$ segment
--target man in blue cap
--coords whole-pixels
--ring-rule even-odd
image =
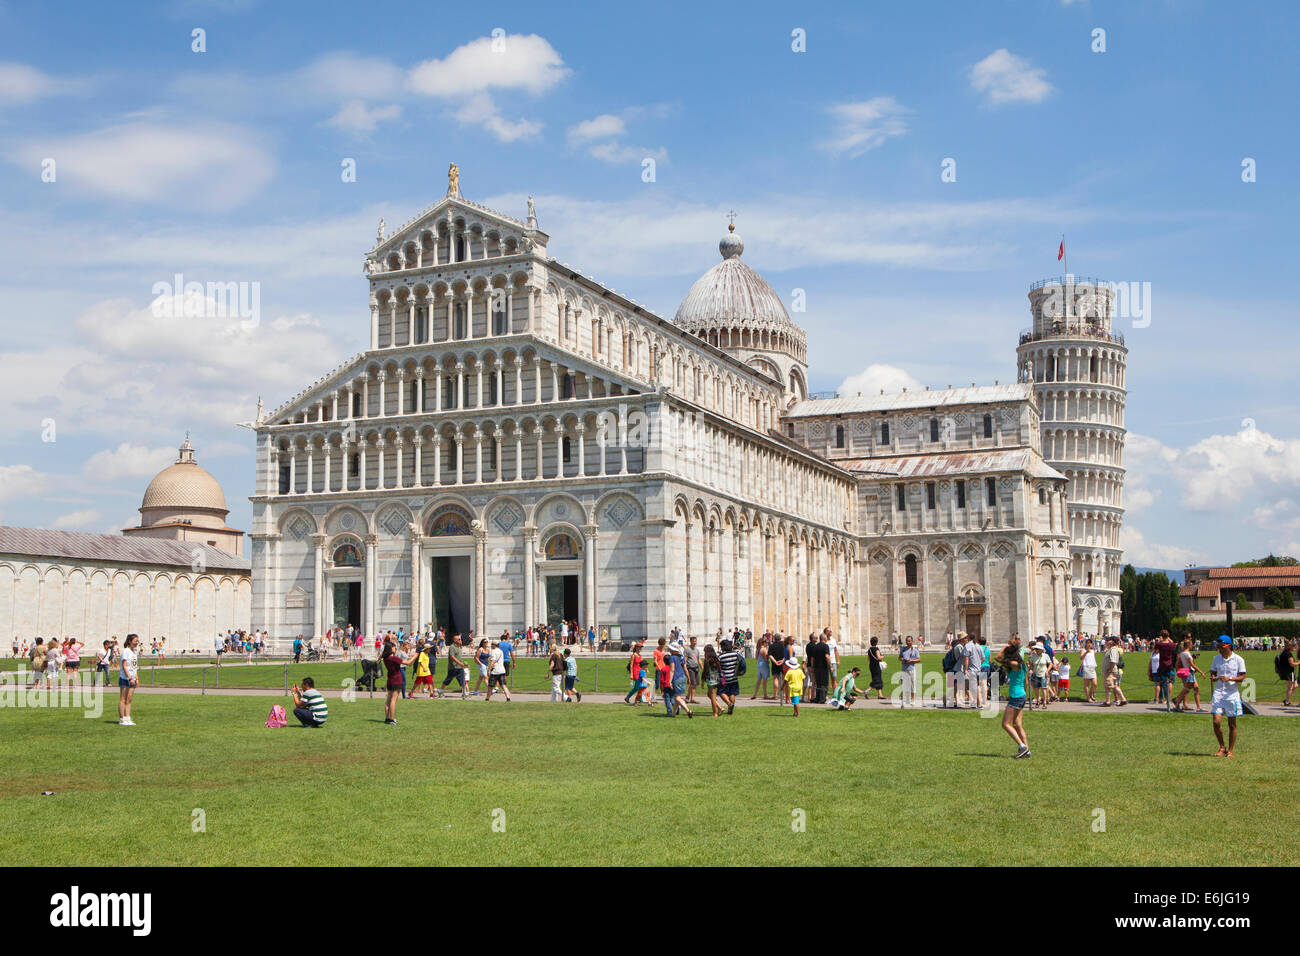
[[[1214,732],[1220,746],[1215,756],[1232,757],[1237,737],[1236,719],[1243,713],[1240,685],[1246,676],[1246,665],[1244,659],[1234,651],[1232,639],[1227,635],[1221,635],[1217,640],[1219,653],[1212,662],[1210,672],[1213,683],[1213,694],[1211,704]],[[1225,747],[1221,725],[1223,716],[1228,717],[1229,739]]]

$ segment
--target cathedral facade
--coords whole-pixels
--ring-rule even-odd
[[[443,198],[389,235],[383,229],[365,259],[370,309],[369,346],[256,423],[257,451],[252,535],[253,624],[280,639],[352,623],[369,632],[434,624],[484,634],[562,619],[609,629],[613,639],[658,638],[675,626],[705,638],[735,626],[805,635],[829,625],[850,644],[876,637],[973,629],[994,638],[1072,627],[1067,478],[1043,462],[1038,404],[1031,383],[861,398],[810,398],[805,337],[771,287],[742,260],[743,242],[731,230],[718,245],[723,258],[691,287],[671,322],[551,257],[533,210],[519,220],[461,198],[456,180]]]

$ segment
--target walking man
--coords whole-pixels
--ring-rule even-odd
[[[916,681],[916,669],[921,657],[919,650],[913,645],[913,639],[910,635],[905,638],[905,644],[899,654],[902,676],[902,694],[901,707],[916,707],[915,687]]]
[[[1114,636],[1107,636],[1106,641],[1106,649],[1103,656],[1103,672],[1105,696],[1103,706],[1111,706],[1111,699],[1113,694],[1116,706],[1122,706],[1128,703],[1120,687],[1122,655]]]
[[[695,704],[695,690],[699,686],[700,676],[700,651],[697,645],[698,637],[692,636],[689,640],[688,646],[683,651],[687,679],[686,696],[686,704]]]
[[[1211,664],[1211,675],[1214,685],[1211,707],[1214,732],[1220,746],[1215,756],[1233,757],[1237,736],[1236,720],[1243,712],[1239,686],[1246,676],[1246,665],[1244,659],[1234,651],[1232,639],[1227,635],[1221,635],[1218,639],[1219,653]],[[1225,747],[1221,723],[1224,716],[1228,717],[1229,739]]]

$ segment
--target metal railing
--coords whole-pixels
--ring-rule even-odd
[[[1021,331],[1018,343],[1022,345],[1029,342],[1061,337],[1079,337],[1100,339],[1124,346],[1125,342],[1123,334],[1085,323],[1069,322],[1054,325],[1049,329],[1037,331],[1032,327]]]
[[[1064,276],[1048,277],[1031,284],[1030,291],[1036,291],[1050,285],[1055,285],[1064,287],[1086,285],[1109,287],[1111,282],[1098,278],[1069,274]]]

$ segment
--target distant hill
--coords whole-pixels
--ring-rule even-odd
[[[1162,573],[1174,580],[1175,583],[1181,586],[1185,583],[1184,574],[1183,570],[1175,570],[1134,566],[1138,574],[1154,571]]]

